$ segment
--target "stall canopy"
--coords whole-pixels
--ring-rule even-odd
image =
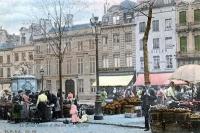
[[[99,79],[99,86],[125,86],[129,85],[129,84],[133,78],[133,75],[127,75],[125,76],[100,76]],[[91,85],[96,86],[96,82],[95,82]]]
[[[187,84],[186,82],[179,80],[169,80],[170,76],[171,78],[172,73],[153,73],[155,74],[150,74],[150,79],[151,85],[166,85],[170,83],[170,81],[172,81],[176,84]],[[144,74],[139,74],[136,80],[135,85],[135,86],[139,86],[144,85]]]

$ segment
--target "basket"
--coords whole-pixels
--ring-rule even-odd
[[[166,122],[167,123],[175,123],[176,122],[175,117],[175,116],[174,112],[168,111],[170,112],[162,112],[162,120]]]
[[[154,111],[150,112],[150,118],[152,123],[161,122],[162,122],[162,112],[157,111]]]

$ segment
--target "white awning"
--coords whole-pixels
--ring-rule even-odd
[[[127,75],[125,76],[99,76],[99,86],[126,86],[130,83],[133,78],[133,75]],[[96,81],[91,85],[96,86]]]

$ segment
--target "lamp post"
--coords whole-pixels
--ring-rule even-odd
[[[43,81],[44,69],[42,68],[40,70],[41,78],[42,88],[42,92],[43,90]]]
[[[96,50],[96,86],[97,90],[96,94],[95,107],[95,111],[94,120],[101,120],[103,119],[102,106],[101,106],[102,104],[100,92],[99,87],[99,78],[98,63],[98,29],[101,25],[101,23],[102,22],[98,21],[98,17],[94,17],[94,15],[90,20],[91,26],[94,27],[95,38]]]

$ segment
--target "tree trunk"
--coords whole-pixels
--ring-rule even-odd
[[[61,117],[63,117],[63,102],[62,89],[62,58],[61,49],[61,45],[62,43],[60,38],[59,43],[59,79],[60,93],[60,105],[61,113]]]
[[[148,63],[149,65],[148,60],[148,51],[147,47],[148,49],[148,43],[147,45],[148,40],[149,32],[151,28],[152,12],[153,5],[150,5],[149,8],[148,15],[147,26],[146,26],[144,35],[143,40],[143,48],[144,64],[144,77],[145,85],[146,85],[150,84],[149,73],[149,68]]]

